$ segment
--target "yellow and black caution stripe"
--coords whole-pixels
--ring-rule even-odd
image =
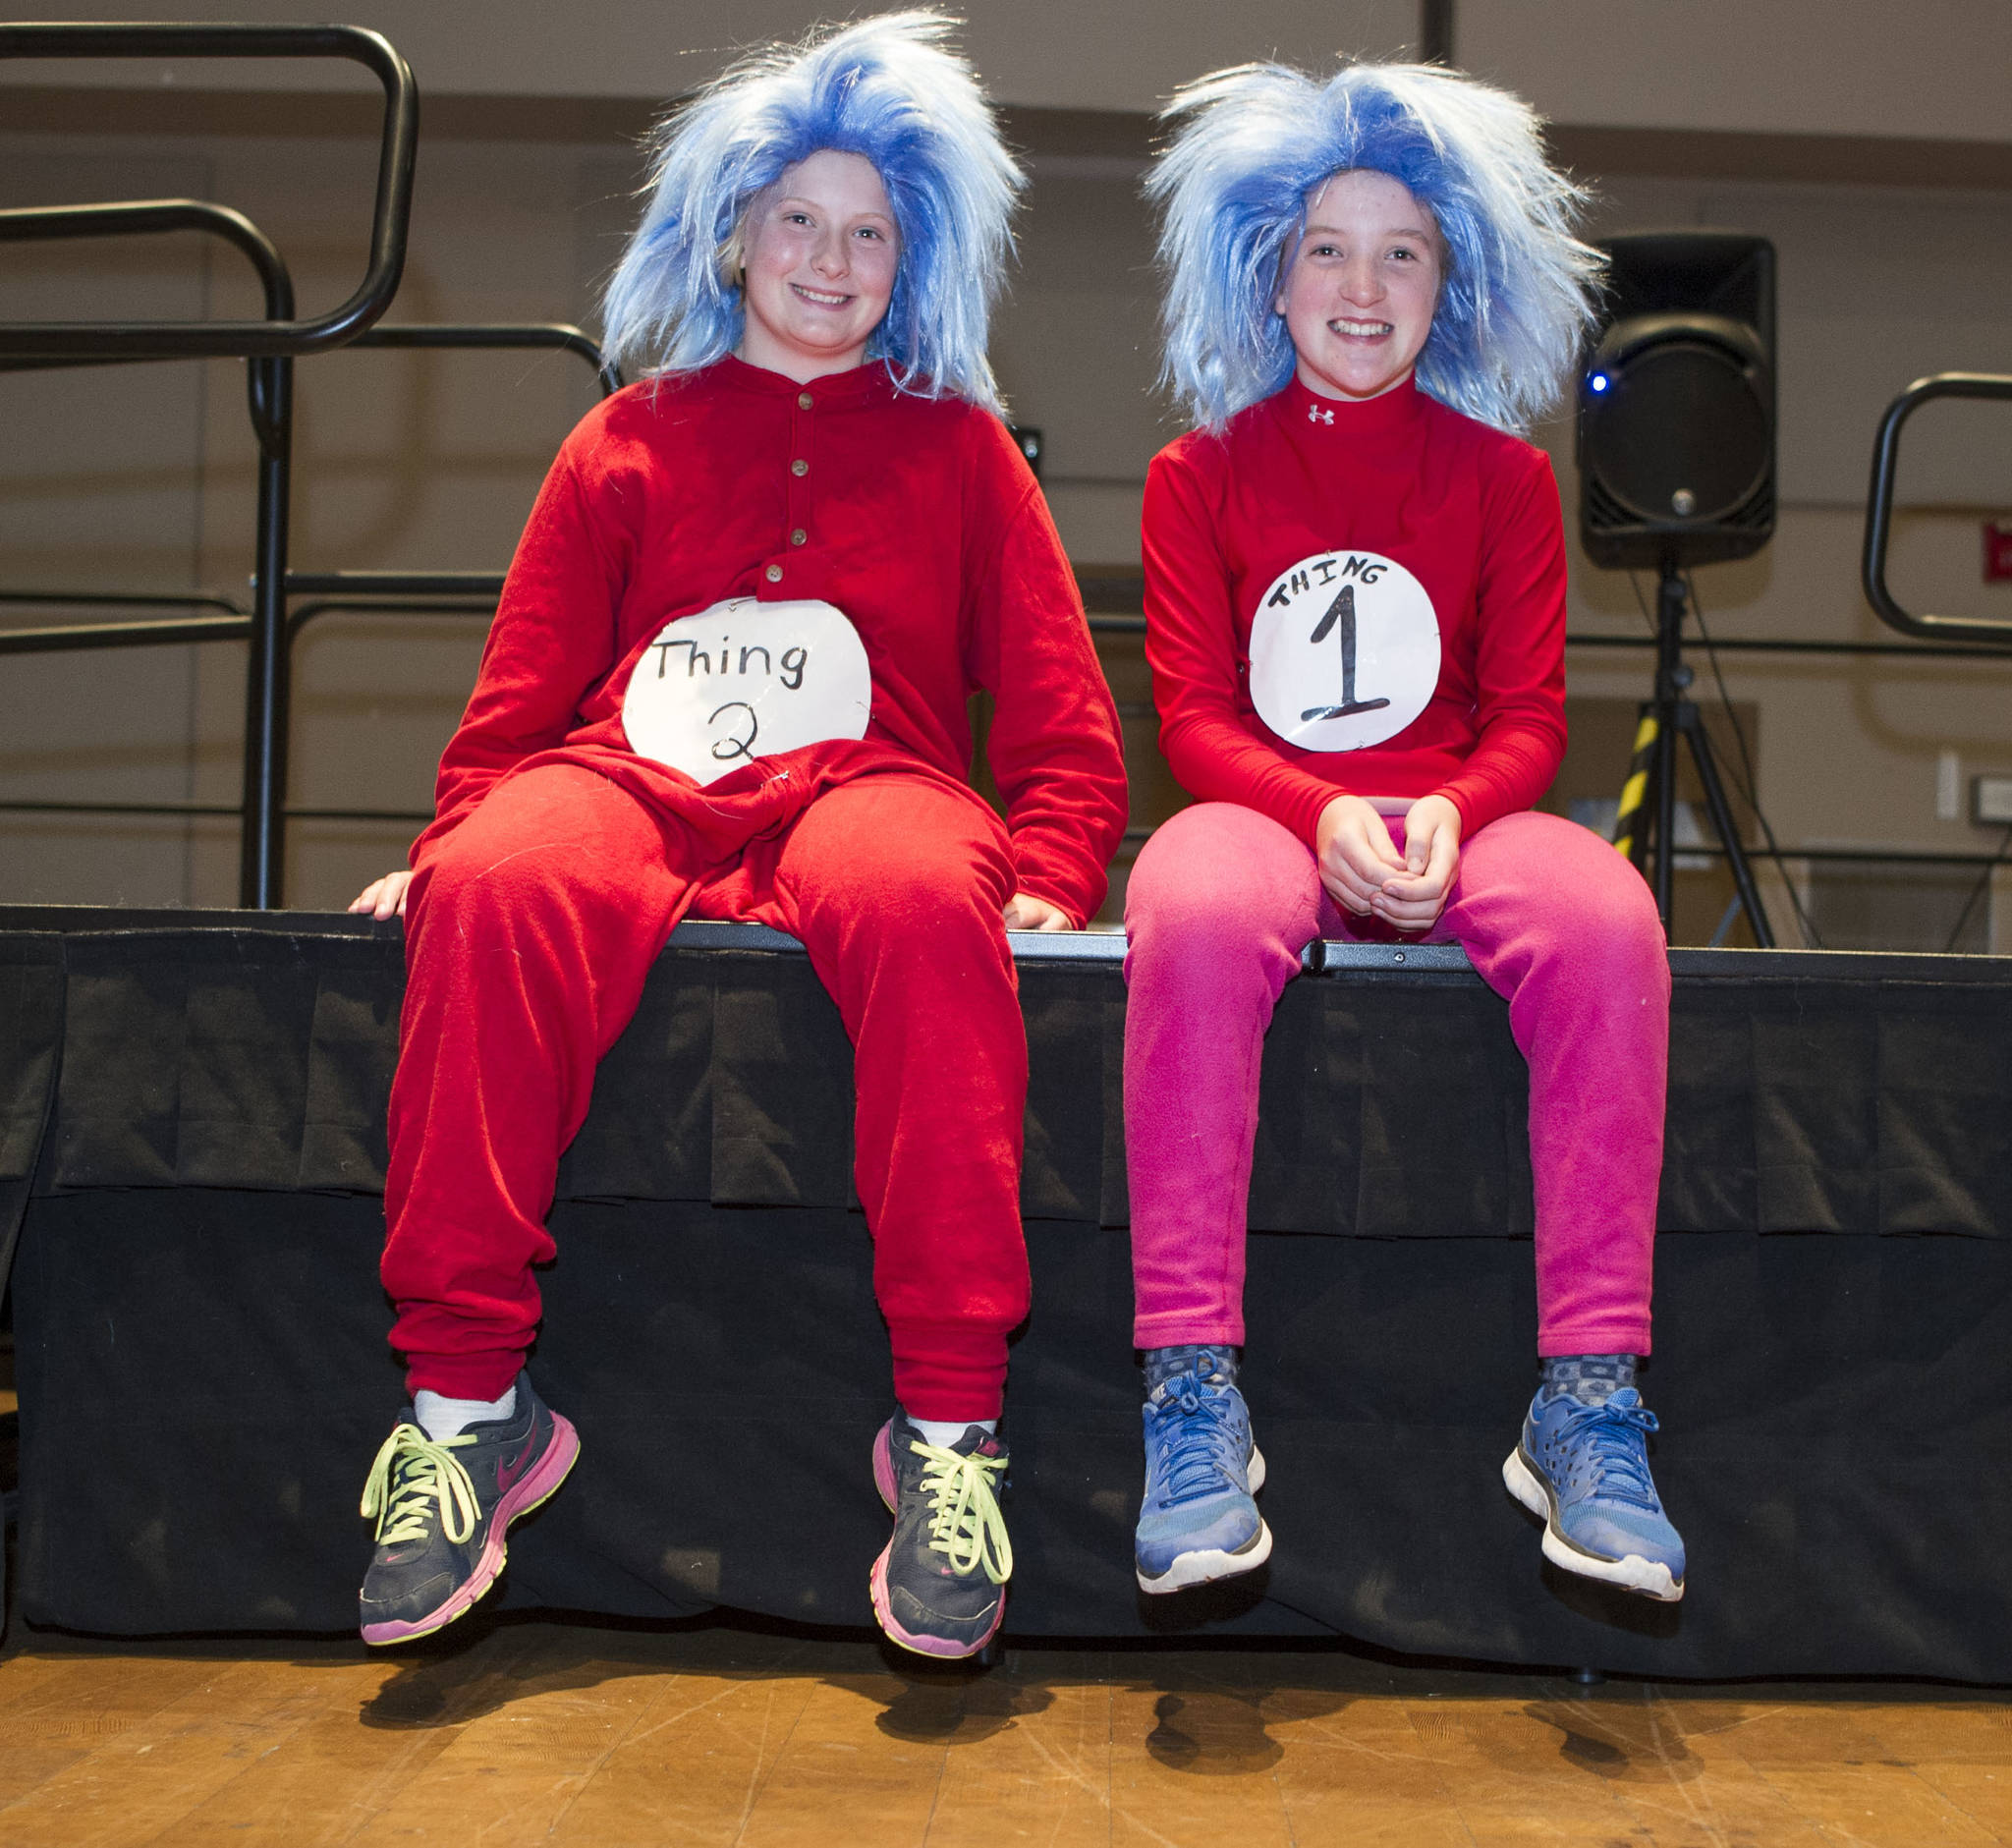
[[[1612,843],[1619,853],[1632,860],[1635,856],[1638,822],[1650,777],[1652,756],[1658,735],[1658,723],[1652,707],[1645,707],[1635,737],[1628,774],[1622,789],[1615,817]]]

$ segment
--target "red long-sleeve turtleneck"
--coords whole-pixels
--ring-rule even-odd
[[[1219,433],[1190,432],[1159,453],[1149,471],[1143,513],[1147,644],[1164,753],[1180,784],[1196,797],[1253,807],[1312,844],[1320,812],[1339,792],[1406,801],[1436,792],[1455,802],[1468,836],[1498,816],[1533,806],[1554,777],[1564,750],[1565,553],[1557,486],[1543,452],[1448,409],[1407,382],[1369,401],[1319,398],[1297,381],[1238,416]],[[1283,740],[1258,717],[1250,689],[1253,617],[1279,575],[1310,556],[1357,549],[1398,561],[1424,586],[1439,630],[1439,677],[1421,714],[1392,738],[1357,750],[1309,752]]]

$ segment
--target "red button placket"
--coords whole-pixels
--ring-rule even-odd
[[[778,544],[763,568],[760,594],[763,600],[795,598],[809,594],[800,559],[810,537],[815,396],[806,388],[792,400],[787,447],[780,462],[785,482],[784,521]],[[785,824],[798,799],[789,771],[757,759],[766,794],[779,805],[775,820],[756,837],[765,838],[776,834]]]
[[[798,565],[810,534],[813,468],[813,429],[816,405],[814,394],[808,389],[798,392],[791,409],[788,450],[782,463],[785,473],[785,519],[778,545],[763,575],[767,584],[777,588],[773,594],[798,596],[806,594]]]

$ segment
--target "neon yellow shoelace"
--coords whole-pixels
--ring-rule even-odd
[[[925,1461],[921,1491],[932,1499],[929,1548],[946,1554],[955,1573],[968,1574],[981,1566],[992,1584],[1004,1584],[1013,1570],[1012,1548],[998,1504],[993,1478],[1007,1470],[1007,1459],[959,1454],[950,1449],[912,1439],[910,1449]]]
[[[376,1540],[383,1545],[426,1539],[428,1505],[436,1503],[443,1534],[457,1545],[470,1539],[479,1510],[469,1472],[451,1450],[476,1441],[466,1434],[436,1442],[415,1424],[401,1423],[381,1446],[367,1479],[360,1509],[363,1518],[376,1518]]]

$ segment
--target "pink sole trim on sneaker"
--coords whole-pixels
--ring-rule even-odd
[[[873,1475],[876,1488],[890,1514],[895,1513],[897,1506],[898,1481],[891,1454],[890,1426],[883,1425],[876,1433],[872,1450]]]
[[[967,1657],[981,1652],[997,1633],[1003,1618],[1004,1587],[995,1604],[993,1620],[983,1634],[969,1644],[963,1644],[939,1637],[911,1633],[894,1618],[889,1607],[885,1579],[885,1569],[888,1549],[884,1549],[869,1572],[869,1594],[877,1623],[890,1640],[910,1652],[934,1657],[950,1659]]]
[[[1002,1585],[990,1627],[976,1641],[966,1646],[945,1639],[911,1633],[893,1617],[888,1600],[885,1578],[886,1563],[892,1540],[876,1559],[869,1573],[869,1595],[876,1621],[889,1639],[910,1652],[938,1658],[955,1659],[978,1653],[994,1638],[1002,1621],[1005,1598]],[[888,1425],[881,1426],[871,1450],[875,1487],[891,1515],[897,1508],[898,1483],[891,1453]]]
[[[508,1527],[540,1506],[560,1487],[577,1460],[581,1446],[576,1429],[567,1418],[554,1413],[553,1437],[542,1458],[499,1499],[485,1545],[473,1573],[444,1603],[421,1619],[363,1625],[361,1635],[365,1644],[381,1647],[417,1639],[434,1633],[467,1612],[492,1586],[506,1562]]]

